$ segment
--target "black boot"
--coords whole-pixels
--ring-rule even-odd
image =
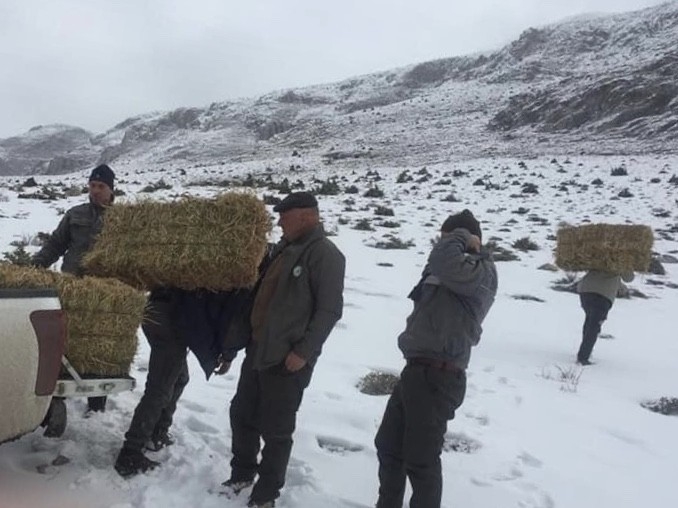
[[[53,397],[51,401],[49,409],[42,423],[45,428],[44,436],[49,437],[60,437],[64,433],[67,423],[67,411],[64,399],[60,397]]]
[[[88,397],[88,412],[105,412],[107,397],[105,396],[98,397]]]
[[[168,446],[172,446],[175,442],[173,436],[166,430],[161,431],[155,431],[149,442],[147,442],[145,447],[150,451],[158,451]]]
[[[120,476],[126,478],[155,469],[160,463],[147,458],[141,451],[128,449],[123,447],[118,456],[114,467]]]

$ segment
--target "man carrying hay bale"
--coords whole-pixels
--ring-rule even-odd
[[[250,314],[251,334],[236,393],[231,403],[232,454],[230,479],[223,483],[225,495],[232,496],[251,486],[258,475],[248,502],[249,507],[273,507],[285,482],[286,471],[291,451],[297,411],[324,343],[342,314],[345,257],[326,236],[320,223],[316,198],[307,192],[296,192],[289,195],[273,209],[280,214],[279,224],[284,236],[272,254],[270,262],[259,280]],[[264,445],[260,463],[258,457],[263,437]]]
[[[602,323],[606,320],[608,313],[614,302],[623,280],[630,283],[634,278],[633,272],[626,272],[620,275],[596,270],[590,270],[577,285],[580,301],[586,317],[583,327],[582,340],[577,356],[577,362],[582,365],[588,365],[592,363],[589,359],[601,329]]]
[[[85,271],[82,265],[82,258],[93,246],[95,238],[102,228],[102,219],[107,207],[111,205],[114,199],[114,184],[115,174],[109,166],[103,164],[95,167],[89,178],[88,184],[89,202],[74,207],[68,210],[57,227],[52,233],[39,252],[33,256],[31,264],[42,267],[47,268],[63,256],[62,271],[79,276],[84,275]],[[106,397],[88,397],[88,411],[105,411]],[[65,406],[63,399],[54,397],[52,404],[54,410],[61,414],[66,415]]]
[[[232,318],[250,303],[250,290],[238,289],[226,292],[216,292],[200,290],[188,291],[172,288],[159,288],[152,291],[149,301],[146,319],[142,326],[151,348],[145,390],[137,406],[114,467],[121,476],[127,478],[156,468],[161,464],[144,456],[143,449],[157,451],[175,442],[169,432],[178,400],[189,380],[189,374],[186,358],[188,348],[196,355],[208,379],[212,373],[225,374],[238,351],[244,347],[245,343],[230,340],[232,336],[229,332]]]
[[[591,365],[590,357],[602,324],[614,302],[623,280],[629,282],[633,280],[633,271],[647,272],[651,259],[653,235],[651,227],[640,225],[589,224],[575,227],[567,226],[560,228],[557,233],[556,264],[562,269],[570,271],[588,271],[577,287],[581,304],[586,316],[583,328],[582,340],[577,356],[578,364]]]

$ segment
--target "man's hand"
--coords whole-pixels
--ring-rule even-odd
[[[475,252],[479,253],[481,249],[481,241],[479,237],[475,235],[471,235],[468,241],[467,246],[467,250],[471,252]]]
[[[214,370],[214,373],[218,375],[222,375],[226,373],[230,370],[231,363],[230,361],[226,361],[222,355],[220,355],[217,361],[217,365]]]
[[[289,352],[285,360],[285,366],[288,371],[293,372],[297,372],[305,366],[307,362],[305,359],[293,352]]]

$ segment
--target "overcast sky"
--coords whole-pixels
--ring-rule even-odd
[[[131,115],[183,106],[204,106],[211,102],[256,95],[279,89],[327,82],[432,59],[496,49],[517,37],[525,29],[587,12],[621,12],[659,4],[658,0],[381,0],[0,0],[0,138],[19,134],[38,124],[67,123],[101,133]]]

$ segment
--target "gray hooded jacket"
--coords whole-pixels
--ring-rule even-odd
[[[406,358],[420,357],[450,361],[463,370],[467,367],[470,359],[471,347],[478,344],[482,331],[481,325],[494,301],[497,289],[497,275],[496,268],[488,253],[472,254],[465,253],[471,234],[465,229],[457,229],[448,235],[442,237],[432,249],[420,285],[413,291],[415,303],[414,310],[407,319],[406,329],[398,338],[399,347]]]

